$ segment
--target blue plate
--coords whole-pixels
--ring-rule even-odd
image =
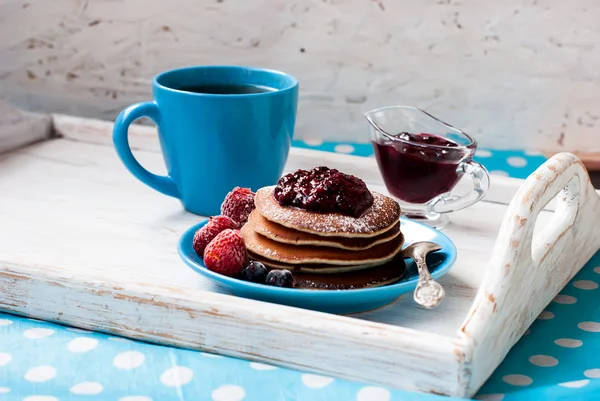
[[[312,290],[276,287],[252,283],[218,274],[207,269],[200,258],[193,249],[192,245],[195,232],[209,220],[205,220],[187,229],[179,240],[178,247],[179,255],[188,266],[224,287],[236,296],[330,313],[347,314],[372,310],[390,304],[403,294],[413,291],[417,284],[418,276],[413,259],[405,259],[407,271],[403,278],[398,282],[385,286],[360,289],[344,290]],[[429,254],[427,260],[432,276],[437,279],[447,273],[456,259],[457,251],[452,241],[445,235],[439,231],[426,225],[401,217],[401,230],[405,237],[405,247],[417,241],[432,241],[442,246],[442,250]]]

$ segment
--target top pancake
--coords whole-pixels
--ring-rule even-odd
[[[379,193],[371,191],[374,199],[372,206],[368,209],[358,218],[351,216],[333,213],[324,214],[293,207],[281,206],[273,196],[274,185],[259,189],[256,193],[255,200],[256,210],[268,220],[289,228],[322,236],[334,236],[355,238],[360,237],[365,238],[377,236],[391,228],[400,219],[400,205],[392,199]]]

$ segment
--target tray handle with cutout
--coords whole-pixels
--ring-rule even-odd
[[[469,313],[458,334],[472,352],[464,358],[466,371],[472,365],[478,368],[471,371],[469,383],[465,383],[469,394],[474,394],[485,381],[536,318],[558,293],[600,248],[600,198],[591,184],[588,173],[579,159],[571,153],[561,153],[552,157],[527,178],[510,203],[500,230],[482,283]],[[553,217],[544,229],[534,234],[534,228],[539,213],[556,196],[556,205]]]

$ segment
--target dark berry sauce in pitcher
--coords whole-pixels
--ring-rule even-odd
[[[448,192],[458,183],[460,176],[458,169],[460,162],[471,156],[474,150],[460,145],[442,136],[427,133],[411,134],[403,132],[394,136],[400,139],[383,144],[375,142],[373,143],[375,155],[388,191],[397,198],[408,203],[421,204],[429,201],[439,195]]]

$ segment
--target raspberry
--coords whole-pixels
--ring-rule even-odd
[[[255,194],[248,188],[235,187],[234,189],[227,194],[221,206],[221,214],[230,218],[238,223],[240,227],[247,222],[249,214],[255,209],[254,198]]]
[[[193,248],[200,257],[203,257],[206,246],[221,232],[226,229],[236,229],[239,225],[227,216],[216,216],[214,217],[210,217],[209,221],[194,234],[193,243]]]
[[[230,229],[226,229],[218,234],[206,247],[204,253],[204,264],[210,270],[227,276],[234,277],[238,276],[248,263],[248,256],[244,241],[238,230]]]

